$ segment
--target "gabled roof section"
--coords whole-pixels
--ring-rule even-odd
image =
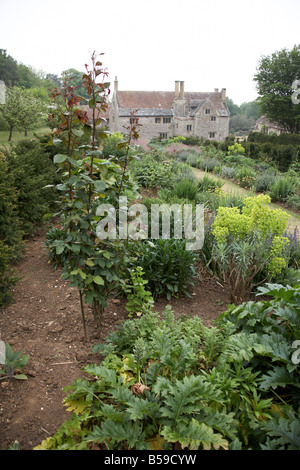
[[[210,105],[214,107],[219,116],[229,117],[230,115],[227,105],[222,100],[221,94],[218,92],[196,93],[189,93],[185,93],[185,97],[188,103],[188,107],[191,116],[194,116],[198,110],[204,106],[204,104]]]
[[[136,114],[138,116],[172,116],[175,97],[175,92],[155,91],[118,91],[117,96],[119,115],[124,117],[129,116],[131,111],[138,110]],[[186,109],[190,116],[195,115],[196,110],[209,100],[210,102],[215,108],[219,116],[229,117],[230,116],[228,108],[222,97],[222,93],[218,91],[212,92],[184,92],[184,99],[186,103]]]
[[[118,91],[118,102],[119,108],[138,109],[144,108],[145,109],[165,109],[172,108],[173,104],[174,96],[174,92],[136,91]]]

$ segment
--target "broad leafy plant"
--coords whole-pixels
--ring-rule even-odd
[[[121,161],[114,157],[104,158],[102,154],[101,143],[107,134],[104,129],[105,120],[103,116],[107,109],[109,85],[105,80],[107,74],[96,54],[92,53],[91,68],[86,64],[86,72],[83,76],[83,84],[89,96],[88,104],[93,119],[90,124],[86,111],[77,105],[82,98],[76,94],[76,89],[70,85],[70,77],[66,76],[63,88],[53,90],[51,96],[55,104],[56,116],[60,116],[60,124],[53,134],[52,144],[65,148],[65,152],[54,155],[54,160],[62,174],[62,182],[56,186],[61,195],[59,203],[59,220],[60,230],[52,231],[47,238],[47,245],[51,252],[51,257],[63,263],[62,275],[64,279],[69,279],[72,285],[77,287],[79,291],[84,329],[86,334],[84,307],[84,303],[90,304],[98,327],[101,326],[102,316],[108,297],[117,290],[124,281],[127,261],[126,248],[124,240],[99,239],[96,233],[97,225],[101,219],[97,211],[101,203],[109,203],[115,206],[123,190],[131,185],[131,179],[127,170],[128,152],[131,140],[138,138],[137,125],[129,126],[127,139],[119,145],[125,149],[125,157]],[[96,130],[101,125],[101,131]]]
[[[143,268],[145,278],[148,282],[148,288],[151,292],[154,298],[156,298],[162,295],[166,296],[168,300],[172,297],[177,297],[181,295],[190,295],[189,293],[196,280],[197,274],[195,263],[198,257],[197,253],[191,250],[187,250],[185,240],[171,239],[160,239],[156,240],[145,240],[141,245],[137,251],[137,259],[136,263]]]
[[[80,378],[66,388],[65,404],[73,414],[55,433],[38,447],[45,449],[107,449],[111,450],[136,449],[169,450],[176,448],[196,450],[205,449],[258,450],[262,449],[295,450],[300,448],[299,407],[299,389],[300,385],[299,362],[295,358],[292,344],[300,338],[299,309],[300,288],[270,284],[260,288],[261,294],[270,296],[270,300],[244,303],[238,307],[230,306],[212,328],[205,327],[199,317],[182,317],[176,320],[170,306],[161,314],[150,312],[139,318],[128,320],[107,336],[105,342],[94,347],[94,352],[100,351],[103,358],[101,365],[94,364],[84,367],[85,378]]]
[[[14,352],[9,343],[5,343],[5,361],[0,370],[0,376],[2,375],[4,377],[0,377],[0,380],[7,378],[13,378],[21,380],[27,379],[26,375],[20,372],[26,365],[29,359],[29,355],[21,353],[23,351]]]

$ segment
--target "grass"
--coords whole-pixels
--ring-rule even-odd
[[[238,185],[216,176],[210,173],[210,177],[221,180],[223,183],[222,189],[225,193],[235,192],[245,197],[255,194],[247,189],[242,188]],[[296,226],[300,230],[300,216],[294,212],[284,208],[283,210],[289,214],[288,226],[288,230],[293,231]],[[202,178],[205,172],[201,170],[193,168],[194,173],[198,178]],[[274,203],[270,203],[270,207],[277,210],[279,206]]]
[[[12,141],[8,142],[9,135],[9,131],[0,131],[0,145],[4,145],[6,146],[16,142],[25,138],[23,129],[22,131],[18,130],[14,130],[12,136]],[[37,128],[39,129],[30,130],[29,129],[28,134],[27,138],[31,139],[35,137],[35,133],[37,135],[41,135],[52,132],[51,131],[51,129],[47,127]]]

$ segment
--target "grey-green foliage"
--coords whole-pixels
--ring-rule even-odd
[[[204,326],[199,316],[176,318],[169,306],[162,315],[152,312],[125,322],[107,337],[100,349],[104,359],[101,365],[86,366],[84,370],[88,377],[77,381],[65,389],[70,392],[65,401],[78,413],[67,422],[41,447],[49,449],[84,449],[104,443],[108,450],[136,449],[172,450],[176,442],[183,449],[197,450],[204,449],[259,450],[263,449],[300,450],[300,432],[299,367],[291,356],[291,343],[300,337],[300,287],[294,287],[271,284],[261,287],[261,295],[270,296],[270,301],[263,300],[245,303],[237,307],[232,304],[212,328]],[[143,386],[142,391],[136,392],[135,386]]]

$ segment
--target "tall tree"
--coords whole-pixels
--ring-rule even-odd
[[[0,105],[0,113],[8,124],[10,129],[8,141],[12,141],[13,128],[23,128],[25,131],[25,135],[27,135],[27,129],[37,124],[44,109],[44,105],[28,91],[16,86],[11,88],[7,89],[5,104]]]
[[[0,112],[2,116],[9,126],[9,136],[8,141],[11,141],[12,137],[13,129],[20,126],[23,106],[23,90],[20,88],[15,86],[6,90],[6,95],[5,104],[0,105]]]
[[[293,87],[295,80],[300,79],[300,45],[295,45],[292,50],[283,49],[274,53],[270,56],[264,56],[260,59],[254,79],[257,85],[257,91],[260,97],[258,101],[262,114],[265,114],[271,122],[275,122],[281,125],[290,133],[300,133],[300,104],[295,104],[291,98],[294,92]]]
[[[8,86],[15,86],[18,80],[18,65],[17,61],[13,59],[10,55],[8,55],[6,50],[4,49],[0,49],[0,80],[4,81],[7,87]]]
[[[28,129],[32,128],[36,128],[41,119],[43,112],[46,116],[47,109],[45,104],[39,99],[34,96],[31,90],[24,90],[23,97],[22,108],[22,112],[20,116],[21,125],[25,132],[25,136],[27,137]]]

